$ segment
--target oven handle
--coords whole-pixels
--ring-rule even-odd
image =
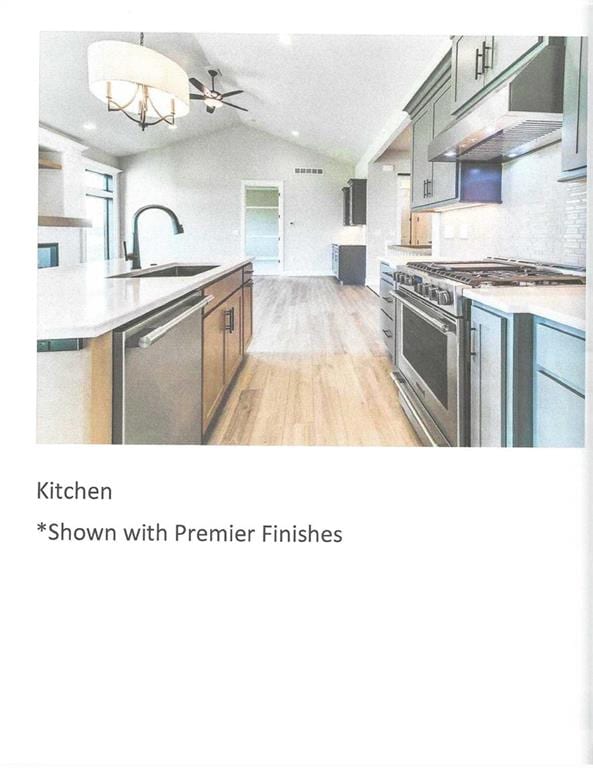
[[[421,309],[415,304],[404,298],[400,294],[390,290],[390,294],[399,302],[408,307],[419,315],[427,322],[445,335],[452,332],[446,323],[442,323]]]

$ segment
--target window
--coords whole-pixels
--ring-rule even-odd
[[[50,243],[46,244],[38,244],[38,268],[45,268],[58,266],[59,262],[58,251],[59,251],[59,247],[58,243]]]
[[[114,177],[109,174],[87,169],[85,173],[86,197],[86,215],[92,222],[92,227],[86,230],[86,261],[95,261],[113,258],[115,254],[114,242],[115,238],[114,215]]]

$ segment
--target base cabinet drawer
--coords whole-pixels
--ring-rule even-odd
[[[585,408],[585,398],[581,395],[552,378],[542,371],[537,371],[535,376],[534,391],[534,447],[584,447]]]
[[[380,314],[380,318],[381,334],[392,361],[394,360],[395,350],[394,343],[395,345],[395,335],[394,320],[381,309]]]
[[[536,322],[535,338],[536,344],[535,362],[537,366],[544,369],[555,378],[559,379],[569,386],[581,392],[585,391],[585,340],[580,336],[551,326],[543,322]]]

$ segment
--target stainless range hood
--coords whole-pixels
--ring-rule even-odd
[[[487,96],[469,112],[433,139],[429,146],[428,155],[430,161],[444,161],[503,162],[559,140],[561,136],[563,100],[564,60],[564,45],[548,45],[501,87]]]

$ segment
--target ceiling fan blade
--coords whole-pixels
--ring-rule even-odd
[[[194,77],[190,77],[189,82],[196,88],[203,93],[208,93],[209,91],[203,84]]]
[[[233,91],[232,91],[221,94],[222,98],[230,97],[231,96],[240,94],[244,92],[243,90],[235,90]]]
[[[204,100],[208,97],[206,95],[198,94],[193,94],[193,93],[189,95],[190,99],[200,100]]]
[[[206,111],[211,114],[215,112],[215,108],[210,106],[206,106]]]
[[[249,111],[248,109],[244,108],[226,101],[222,101],[222,103],[228,106],[244,111]]]

